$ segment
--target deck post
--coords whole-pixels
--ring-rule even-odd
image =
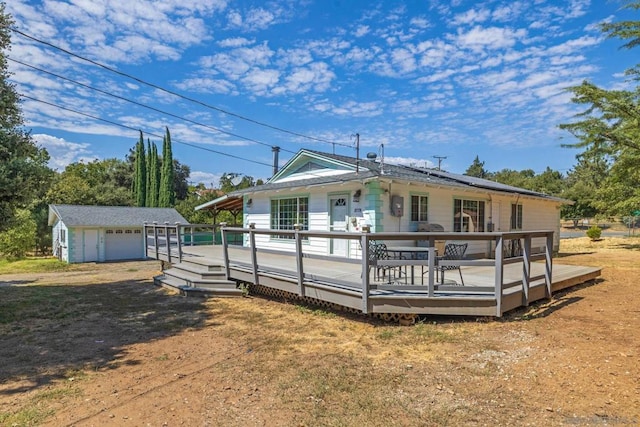
[[[369,311],[369,279],[370,281],[369,272],[370,265],[369,242],[369,238],[370,226],[366,225],[362,227],[361,245],[362,251],[362,271],[361,275],[362,279],[362,312],[367,315]]]
[[[435,260],[436,257],[435,252],[435,248],[431,242],[433,238],[430,238],[430,246],[428,249],[428,297],[434,297],[435,267],[436,269]]]
[[[522,305],[526,307],[529,305],[529,295],[531,276],[531,249],[532,239],[530,234],[527,234],[524,239],[523,252],[523,266],[522,289]]]
[[[158,259],[159,259],[158,237],[157,228],[157,223],[155,220],[153,223],[154,240],[155,254],[155,258]]]
[[[226,231],[227,222],[225,222],[220,223],[221,237],[221,241],[223,252],[223,257],[225,268],[226,279],[229,280],[230,276],[230,263],[228,251],[228,245]],[[214,240],[215,238],[215,226],[214,228]]]
[[[190,233],[190,245],[188,246],[195,246],[194,237],[194,227],[192,226],[189,227]]]
[[[501,317],[502,315],[503,282],[504,269],[503,258],[504,236],[505,235],[501,234],[496,237],[495,260],[495,287],[496,309],[496,317]]]
[[[148,222],[147,224],[146,220],[143,224],[143,229],[144,249],[144,253],[145,259],[148,258],[148,237],[147,232],[148,234],[147,226]]]
[[[167,252],[168,263],[171,264],[171,255],[170,236],[168,226],[168,222],[164,222],[165,243],[166,244]]]
[[[552,295],[552,263],[553,241],[553,232],[549,232],[546,236],[545,257],[545,296],[550,299]]]
[[[181,263],[182,261],[182,251],[181,234],[181,230],[180,223],[175,221],[177,239],[178,255],[178,262]]]
[[[258,267],[257,256],[257,249],[255,243],[255,223],[249,223],[249,236],[251,255],[252,266],[253,270],[254,282],[255,285],[259,285]]]
[[[302,239],[300,233],[302,226],[299,224],[294,224],[295,235],[296,257],[297,269],[298,291],[298,296],[304,296],[305,293],[303,281],[304,277],[303,262],[302,243]]]

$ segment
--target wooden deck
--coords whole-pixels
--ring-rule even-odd
[[[496,239],[496,248],[501,248],[505,238],[523,238],[526,250],[522,256],[506,258],[496,249],[497,259],[476,259],[457,261],[464,278],[464,287],[460,282],[460,273],[456,270],[445,272],[444,280],[436,279],[433,257],[429,260],[393,260],[373,266],[367,260],[313,255],[303,251],[299,235],[296,252],[273,251],[265,249],[229,245],[197,246],[168,245],[171,250],[152,245],[147,248],[148,254],[167,261],[170,253],[174,266],[187,271],[187,276],[197,272],[200,278],[216,273],[220,280],[187,280],[187,287],[193,290],[203,290],[208,284],[217,288],[220,296],[240,295],[240,290],[234,285],[244,284],[303,299],[337,305],[366,313],[384,313],[410,316],[421,315],[463,315],[500,317],[504,313],[538,300],[550,297],[553,292],[596,279],[602,273],[600,268],[563,265],[551,262],[551,251],[541,254],[530,254],[531,238],[537,236],[534,231],[531,235],[511,233],[490,233],[467,234],[463,236],[459,233],[439,237],[478,240]],[[375,238],[406,239],[408,234],[377,233]],[[389,274],[379,277],[375,271],[381,266],[388,268]],[[308,232],[309,235],[336,237],[328,232]],[[343,233],[344,238],[358,239],[361,235]],[[271,231],[241,230],[248,233],[267,233]],[[549,232],[537,232],[551,242]],[[363,236],[362,247],[367,247],[368,236]]]

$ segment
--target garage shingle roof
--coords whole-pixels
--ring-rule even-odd
[[[53,225],[55,221],[55,217],[59,218],[66,226],[83,227],[81,226],[94,227],[141,227],[146,222],[151,223],[155,221],[160,224],[167,222],[171,224],[179,223],[188,225],[188,221],[173,208],[155,208],[137,207],[103,206],[65,205],[57,204],[49,206],[49,225]]]

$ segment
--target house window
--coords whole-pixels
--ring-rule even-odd
[[[292,198],[271,199],[271,229],[278,230],[294,230],[294,224],[300,224],[303,230],[308,230],[308,197],[296,197]],[[285,235],[273,236],[279,238],[292,238],[292,236]]]
[[[134,229],[134,234],[142,234],[142,231],[138,229],[136,229],[135,231]]]
[[[109,229],[107,231],[106,229],[106,234],[113,234],[113,230]]]
[[[66,231],[65,229],[61,229],[60,232],[60,243],[66,243]]]
[[[523,208],[522,204],[511,204],[511,230],[523,230]]]
[[[131,230],[127,229],[126,231],[125,229],[125,234],[132,234],[133,232],[133,230]]]
[[[485,215],[485,201],[454,199],[454,232],[480,232],[484,231]]]
[[[428,197],[424,196],[413,195],[411,198],[411,221],[424,221],[424,222],[428,221],[428,217],[427,213],[428,209]]]
[[[117,234],[123,234],[123,230],[119,229],[118,229],[114,232]]]

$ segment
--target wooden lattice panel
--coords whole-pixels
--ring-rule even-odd
[[[364,315],[361,311],[353,308],[344,306],[310,297],[302,296],[278,289],[276,289],[261,285],[246,284],[250,295],[263,295],[274,299],[289,300],[295,300],[310,305],[325,308],[332,311],[339,311],[359,315]],[[401,325],[413,325],[417,319],[418,315],[414,314],[386,313],[372,313],[367,316],[391,323],[398,323]]]

